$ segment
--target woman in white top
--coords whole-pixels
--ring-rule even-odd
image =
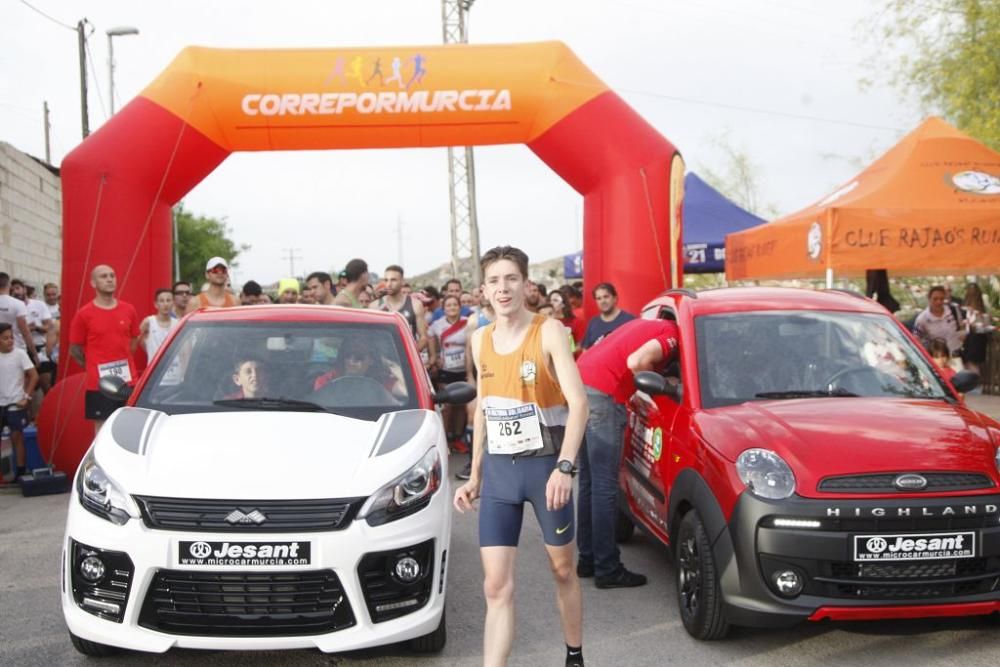
[[[443,303],[444,317],[432,322],[428,329],[428,335],[437,341],[437,356],[436,365],[438,369],[436,384],[439,389],[451,383],[466,381],[466,368],[465,357],[466,353],[467,321],[461,317],[461,304],[458,296],[450,295],[445,298]],[[449,441],[460,440],[465,430],[465,410],[445,405],[442,414]]]
[[[170,289],[158,289],[155,296],[155,306],[157,310],[156,314],[146,317],[140,324],[140,338],[146,352],[148,361],[152,360],[157,351],[178,321],[170,316],[170,312],[173,306],[173,295]]]

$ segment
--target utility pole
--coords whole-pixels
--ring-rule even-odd
[[[285,254],[283,258],[289,260],[290,272],[290,277],[294,278],[296,277],[294,263],[296,259],[302,259],[302,256],[296,253],[302,249],[296,248],[284,248]]]
[[[45,154],[45,161],[47,164],[51,164],[50,138],[50,132],[51,126],[47,101],[43,101],[43,122],[44,132]]]
[[[86,56],[86,40],[85,29],[86,19],[81,19],[77,24],[80,78],[81,100],[82,136],[85,140],[90,133],[89,124],[87,89]]]
[[[115,110],[114,77],[114,62],[113,37],[119,36],[138,35],[139,29],[129,26],[123,26],[106,30],[108,41],[109,101],[110,115],[114,116]]]
[[[473,152],[471,147],[458,148],[448,147],[450,209],[451,219],[452,276],[458,277],[464,274],[472,278],[477,287],[482,280],[479,262],[479,239],[475,191],[475,176]],[[442,16],[443,40],[445,44],[468,43],[467,15],[475,0],[442,0]]]

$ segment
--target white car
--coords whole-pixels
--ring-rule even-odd
[[[200,311],[183,320],[133,389],[117,378],[102,381],[102,390],[128,400],[104,425],[78,469],[69,508],[62,560],[62,607],[73,644],[82,653],[97,657],[123,649],[161,653],[173,647],[241,650],[314,648],[334,653],[405,641],[416,651],[439,651],[446,641],[445,598],[452,503],[442,488],[447,477],[447,444],[434,402],[469,402],[475,390],[462,382],[434,395],[405,322],[396,314],[316,306],[261,306]]]

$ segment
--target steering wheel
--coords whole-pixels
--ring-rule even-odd
[[[365,376],[343,376],[334,379],[313,394],[319,403],[333,407],[391,406],[399,403],[386,388],[378,380]]]

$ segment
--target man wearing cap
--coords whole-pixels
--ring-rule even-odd
[[[205,275],[208,285],[207,290],[201,292],[188,303],[187,312],[193,312],[199,309],[209,307],[231,307],[239,305],[238,301],[227,289],[229,264],[222,257],[216,256],[207,261]]]
[[[294,304],[298,302],[300,289],[298,280],[294,278],[284,278],[279,280],[278,289],[278,304]]]

